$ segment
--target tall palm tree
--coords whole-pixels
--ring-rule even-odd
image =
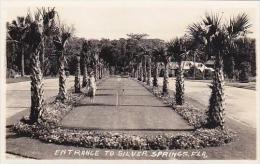
[[[212,51],[216,53],[215,58],[215,69],[213,77],[213,81],[211,87],[212,90],[209,105],[207,124],[209,128],[221,127],[223,130],[224,126],[224,116],[225,104],[224,83],[223,62],[223,55],[224,55],[227,44],[227,36],[224,30],[220,28],[219,28],[213,36],[211,41],[212,45]]]
[[[169,81],[168,66],[170,61],[170,57],[171,57],[169,53],[167,53],[167,51],[166,47],[164,43],[159,43],[158,47],[155,48],[154,51],[155,54],[159,55],[159,56],[161,60],[164,64],[164,76],[163,80],[162,95],[167,96],[169,93]]]
[[[234,17],[230,18],[229,22],[226,26],[225,24],[225,30],[227,31],[228,39],[228,45],[227,54],[230,60],[229,65],[228,65],[230,69],[229,72],[229,78],[234,79],[235,63],[234,59],[236,54],[237,46],[235,43],[237,40],[244,36],[248,33],[248,30],[251,26],[247,14],[243,13],[242,13]]]
[[[76,57],[77,65],[75,75],[75,81],[74,85],[75,89],[75,93],[80,93],[81,92],[80,89],[81,88],[80,85],[81,87],[80,82],[80,71],[81,73],[80,68],[80,56],[77,55]]]
[[[144,51],[143,59],[144,63],[143,61],[143,82],[146,82],[147,78],[147,57]]]
[[[237,16],[230,20],[229,25],[225,25],[221,24],[221,17],[217,14],[211,14],[213,15],[206,14],[206,16],[201,23],[194,24],[188,27],[190,35],[194,38],[200,39],[200,44],[205,46],[205,51],[208,56],[215,56],[215,69],[213,77],[213,81],[211,87],[212,91],[209,104],[209,108],[207,113],[208,117],[207,122],[207,126],[211,128],[219,127],[224,128],[224,118],[225,102],[224,85],[223,58],[232,50],[233,44],[233,40],[238,37],[244,36],[247,32],[247,31],[250,26],[248,18],[246,14],[242,14]]]
[[[56,11],[55,12],[54,8],[50,9],[48,7],[48,12],[46,12],[43,16],[39,11],[35,14],[33,19],[30,13],[28,13],[25,20],[26,24],[25,32],[23,36],[23,40],[29,47],[30,56],[31,72],[31,109],[29,119],[29,123],[32,123],[39,122],[41,118],[41,115],[44,109],[44,97],[43,80],[43,76],[41,70],[39,58],[40,58],[40,54],[42,50],[41,43],[43,41],[44,35],[49,35],[50,33],[46,32],[51,30],[50,21],[54,19]],[[45,19],[45,21],[42,21],[42,19],[45,15],[46,13],[48,15],[48,19]],[[45,26],[46,27],[41,30],[43,26]]]
[[[151,80],[152,72],[152,60],[150,55],[149,55],[147,60],[148,64],[147,75],[147,85],[150,85],[148,86],[152,85],[152,78]]]
[[[67,100],[67,96],[66,81],[65,66],[66,58],[65,60],[64,50],[69,38],[72,36],[73,28],[65,25],[61,25],[61,26],[59,29],[59,33],[55,36],[53,37],[53,41],[55,46],[57,55],[59,58],[59,66],[58,64],[59,70],[59,92],[57,98],[57,100],[64,102]]]
[[[161,58],[161,53],[162,53],[164,52],[160,51],[161,49],[161,45],[162,47],[163,43],[159,41],[158,43],[154,44],[153,48],[152,49],[151,55],[153,63],[153,85],[154,87],[158,87],[158,83],[159,69],[158,71],[159,67],[159,65],[160,63],[158,62],[162,61]]]
[[[207,126],[212,128],[219,127],[224,128],[224,117],[225,103],[224,86],[223,63],[223,57],[225,46],[225,35],[224,30],[221,25],[221,17],[217,14],[211,14],[213,15],[206,14],[205,18],[203,19],[201,23],[194,24],[188,27],[190,33],[192,37],[200,41],[200,44],[205,47],[206,59],[207,60],[209,56],[215,56],[215,68],[212,85],[211,87],[212,91],[209,104],[209,108],[207,114],[208,115],[207,122]]]
[[[81,57],[82,61],[83,74],[82,87],[83,87],[87,86],[88,80],[88,72],[89,56],[91,56],[87,54],[89,54],[89,47],[90,49],[88,42],[86,41],[84,41],[82,45]]]
[[[171,53],[171,55],[176,62],[177,60],[178,65],[176,81],[175,88],[176,86],[175,98],[177,106],[178,105],[183,105],[184,101],[184,79],[182,66],[182,62],[183,60],[186,56],[187,55],[186,50],[185,43],[183,39],[179,38],[175,38],[166,44],[167,46],[167,50],[170,55]]]
[[[9,40],[11,40],[14,45],[17,45],[19,52],[19,53],[21,57],[21,75],[23,78],[24,74],[24,55],[25,43],[23,41],[23,37],[26,30],[26,25],[25,18],[23,17],[17,17],[17,20],[13,20],[12,23],[8,24],[7,29],[8,34],[9,38]]]
[[[158,83],[159,69],[158,71],[159,67],[159,60],[160,62],[159,57],[159,50],[158,52],[155,48],[155,51],[154,49],[152,53],[153,67],[153,87],[158,87]]]

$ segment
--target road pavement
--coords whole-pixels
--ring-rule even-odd
[[[6,116],[7,120],[6,124],[7,126],[13,124],[25,115],[29,113],[31,102],[30,81],[25,81],[27,82],[22,82],[6,84]],[[58,94],[58,78],[54,78],[56,79],[45,79],[44,82],[44,98],[47,99]],[[66,82],[67,88],[71,88],[74,84],[74,78],[73,76],[69,76]]]
[[[226,117],[227,117],[241,124],[245,125],[249,127],[256,128],[256,118],[257,114],[256,109],[256,92],[255,90],[251,90],[240,88],[235,87],[225,86],[226,106],[226,111],[225,109]],[[185,96],[189,97],[190,98],[204,106],[207,107],[209,103],[210,93],[211,95],[211,90],[209,87],[209,83],[200,82],[185,80]],[[169,83],[169,89],[175,91],[175,78],[170,78]],[[163,79],[159,77],[159,85],[163,86],[162,85]]]

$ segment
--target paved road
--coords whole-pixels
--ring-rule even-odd
[[[18,120],[23,116],[29,113],[29,110],[31,102],[30,81],[25,81],[27,82],[22,82],[7,84],[6,87],[7,88],[6,93],[6,111],[7,125],[10,125],[14,123]],[[48,79],[44,80],[44,86],[45,94],[44,92],[45,99],[47,99],[53,96],[56,96],[58,92],[58,78],[54,78],[56,79]],[[71,88],[74,84],[74,80],[73,76],[70,76],[67,80],[67,88]]]
[[[172,108],[164,104],[143,87],[135,81],[128,78],[115,77],[105,80],[98,88],[96,97],[94,103],[90,103],[88,97],[87,97],[81,101],[78,107],[73,110],[63,119],[62,124],[65,127],[103,130],[126,131],[177,131],[185,129],[192,129],[177,113],[172,110]]]
[[[257,114],[256,109],[256,92],[255,90],[251,90],[233,87],[225,86],[226,102],[226,117],[227,117],[244,125],[254,128],[256,128],[256,118]],[[185,83],[185,94],[189,97],[206,107],[208,106],[210,96],[211,92],[210,88],[208,87],[209,83],[190,81],[186,80]],[[175,91],[175,78],[170,78],[169,83],[169,87],[170,89]],[[163,78],[159,78],[159,85],[162,85]]]

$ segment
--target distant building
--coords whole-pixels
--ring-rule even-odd
[[[185,70],[189,70],[195,66],[195,68],[201,71],[202,72],[206,71],[205,70],[213,71],[215,70],[211,67],[209,67],[204,64],[199,62],[187,61],[183,61],[181,64],[181,65],[184,71]],[[175,71],[179,66],[178,66],[177,62],[170,62],[168,67],[169,69],[169,75],[171,71]],[[159,70],[164,70],[164,64],[162,63],[160,63]],[[209,63],[209,66],[211,66],[211,63]],[[213,61],[213,65],[214,67],[214,63]]]

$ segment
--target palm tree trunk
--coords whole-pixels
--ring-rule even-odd
[[[137,72],[136,76],[139,81],[140,71],[140,66],[138,62],[137,67]]]
[[[169,84],[169,80],[168,67],[168,62],[166,62],[165,64],[164,62],[165,68],[164,74],[163,85],[162,93],[165,97],[166,96],[169,94],[168,88]]]
[[[146,57],[144,57],[144,61],[143,74],[143,82],[146,82],[147,76],[147,72],[146,61]]]
[[[178,62],[179,67],[178,68],[177,70],[176,85],[175,84],[176,90],[175,96],[176,104],[179,105],[183,105],[184,103],[184,80],[182,67],[181,62]]]
[[[82,87],[86,87],[87,86],[88,78],[88,72],[87,67],[85,62],[83,62],[83,76]]]
[[[223,130],[224,126],[224,116],[225,104],[224,85],[223,65],[223,60],[219,53],[216,57],[215,62],[215,68],[213,80],[211,88],[212,90],[209,105],[208,114],[207,125],[210,129],[211,128],[221,127]]]
[[[23,77],[25,73],[24,72],[24,49],[22,45],[21,48],[21,77]]]
[[[97,81],[98,75],[98,67],[97,62],[95,62],[94,67],[94,73],[95,81]]]
[[[62,101],[63,102],[67,99],[67,95],[66,82],[65,65],[65,57],[62,51],[58,51],[59,61],[59,92],[57,98],[58,99]]]
[[[232,53],[231,60],[231,73],[230,71],[231,75],[231,80],[233,81],[235,78],[235,67],[234,69],[235,64],[234,57]]]
[[[100,63],[99,68],[99,79],[102,79],[102,65]]]
[[[193,58],[193,65],[194,63],[193,68],[193,79],[196,79],[196,72],[195,59],[196,55],[195,57],[195,53],[194,51]],[[179,66],[180,66],[180,65],[179,64]]]
[[[140,81],[143,81],[143,74],[142,61],[140,64],[140,76],[139,79],[140,77]]]
[[[39,122],[39,118],[40,118],[42,113],[44,109],[44,97],[43,80],[43,76],[41,70],[39,58],[40,58],[40,49],[38,48],[37,47],[36,52],[33,52],[30,59],[31,65],[31,77],[30,75],[31,81],[31,109],[29,118],[31,123]]]
[[[43,74],[44,76],[44,64],[45,58],[44,60],[45,56],[45,42],[46,38],[44,37],[43,36],[42,45],[42,50],[40,58],[41,68]]]
[[[147,81],[147,85],[149,85],[150,87],[151,83],[151,57],[148,57],[148,70],[147,74],[148,72]]]
[[[75,74],[75,81],[74,85],[75,89],[75,93],[80,93],[81,92],[80,89],[80,59],[81,58],[77,57],[77,68]]]
[[[153,81],[153,85],[154,87],[158,87],[158,78],[159,72],[158,71],[159,63],[155,62],[154,65],[154,72]]]

